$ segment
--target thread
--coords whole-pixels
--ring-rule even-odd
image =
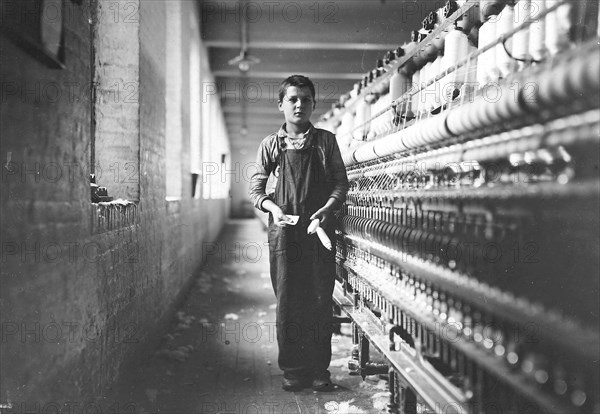
[[[461,76],[465,77],[460,79],[466,79],[466,82],[463,88],[468,84],[468,87],[472,87],[472,85],[476,83],[477,79],[477,58],[471,58],[468,63],[468,68],[466,65],[462,70],[465,72],[461,72]],[[477,47],[469,43],[467,55],[472,55],[477,51]]]
[[[570,46],[569,33],[571,26],[569,16],[572,4],[564,3],[555,10],[551,12],[546,16],[545,33],[545,41],[547,50],[550,55],[554,55],[562,51],[567,50]],[[546,0],[546,7],[550,8],[560,2],[560,0]]]
[[[488,72],[487,73],[487,82],[495,82],[500,78],[501,74],[496,57],[497,51],[497,47],[492,48],[486,52],[488,59],[490,59]],[[492,15],[489,20],[490,26],[491,36],[490,43],[496,40],[499,36],[499,25],[500,27],[499,15]]]
[[[411,84],[412,80],[411,78],[402,73],[401,74],[397,69],[391,78],[390,83],[390,92],[391,100],[396,100],[410,89]]]
[[[494,49],[491,49],[478,56],[477,65],[477,79],[478,87],[481,88],[493,78],[492,73],[496,65],[495,53]],[[492,20],[488,20],[479,28],[479,35],[478,50],[482,49],[493,41],[495,36],[495,27]]]
[[[530,25],[529,42],[529,53],[533,60],[538,61],[543,60],[546,54],[545,43],[545,19],[541,19],[539,16],[542,11],[546,9],[546,4],[545,0],[531,0],[530,7],[530,18],[535,21]]]
[[[341,143],[346,149],[350,145],[351,141],[351,136],[350,132],[352,129],[354,122],[354,116],[352,112],[348,110],[341,116],[341,123],[339,129],[338,127],[338,132],[337,136],[340,137]]]
[[[496,26],[496,38],[504,36],[512,30],[515,16],[515,11],[513,6],[507,4],[498,16]],[[503,44],[501,43],[496,46],[496,62],[499,73],[502,78],[504,78],[516,70],[516,62],[507,54]],[[512,39],[508,39],[505,43],[509,51],[511,48]]]
[[[381,105],[381,111],[385,111],[380,117],[381,119],[380,134],[384,133],[388,130],[393,126],[394,115],[393,110],[389,107],[391,107],[392,99],[391,94],[387,93],[383,98]]]
[[[515,33],[512,39],[512,56],[518,60],[517,64],[520,70],[526,65],[524,61],[529,60],[529,43],[530,31],[528,27]],[[530,18],[531,8],[530,0],[519,0],[514,7],[514,21],[516,27],[522,24]]]
[[[435,81],[430,87],[431,95],[431,99],[430,110],[440,107],[442,102],[440,85]],[[432,80],[436,77],[439,76],[442,71],[441,69],[442,65],[442,59],[443,57],[440,53],[432,64],[430,80]]]
[[[432,109],[433,105],[433,100],[431,96],[435,94],[434,90],[432,95],[432,88],[435,86],[433,84],[426,87],[424,93],[423,100],[424,98],[424,113],[428,113]],[[434,61],[430,62],[426,65],[426,69],[425,76],[426,80],[425,83],[429,83],[435,74],[434,69],[435,58]]]
[[[444,55],[441,62],[441,72],[445,71],[467,57],[469,49],[468,37],[461,29],[457,27],[448,34],[445,40]],[[447,103],[451,100],[453,91],[461,86],[465,79],[465,66],[463,66],[444,77],[440,82],[440,89],[443,103]]]
[[[424,84],[426,86],[428,65],[430,66],[432,62],[429,62],[419,70],[419,82],[418,87],[419,89],[418,93],[417,106],[419,115],[423,114],[425,110],[425,101],[424,103],[425,95],[425,91]]]
[[[357,105],[356,110],[356,114],[354,118],[354,125],[353,138],[358,141],[362,141],[368,133],[369,127],[368,121],[370,117],[370,106],[364,99],[360,99]]]
[[[421,76],[421,70],[417,70],[412,77],[412,82],[411,89],[414,89],[416,92],[412,95],[411,99],[411,103],[412,109],[416,112],[415,115],[418,115],[420,110],[419,106],[420,98],[420,93],[419,88],[420,90]]]

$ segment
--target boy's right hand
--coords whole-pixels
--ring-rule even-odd
[[[290,224],[290,218],[284,214],[282,209],[270,199],[266,199],[261,206],[272,214],[274,224],[281,227],[285,227],[286,225]]]
[[[290,221],[290,218],[286,215],[283,212],[281,208],[277,207],[278,208],[273,208],[271,211],[273,218],[274,224],[281,227],[284,227],[288,225]]]

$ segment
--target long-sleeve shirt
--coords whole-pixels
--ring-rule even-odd
[[[333,184],[330,197],[335,198],[340,204],[344,202],[349,188],[346,171],[334,133],[318,128],[311,125],[307,133],[307,142],[313,141],[325,172],[325,179]],[[262,211],[267,212],[262,206],[263,202],[267,199],[274,201],[266,192],[266,185],[270,175],[276,170],[279,150],[278,142],[283,143],[287,136],[284,124],[277,133],[270,134],[261,143],[258,150],[256,161],[256,170],[251,178],[249,193],[251,200],[256,208]]]

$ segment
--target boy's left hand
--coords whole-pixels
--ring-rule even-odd
[[[322,208],[316,211],[310,218],[310,220],[319,219],[320,221],[320,226],[323,227],[327,222],[327,221],[331,214],[331,210],[329,208],[323,207]]]

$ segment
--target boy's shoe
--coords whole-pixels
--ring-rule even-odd
[[[285,378],[285,376],[282,380],[282,389],[286,391],[297,391],[301,390],[305,388],[307,384],[306,380],[302,378]]]
[[[330,378],[330,371],[325,371],[315,374],[315,375],[312,381],[312,389],[316,391],[324,391],[330,389],[333,385]]]

